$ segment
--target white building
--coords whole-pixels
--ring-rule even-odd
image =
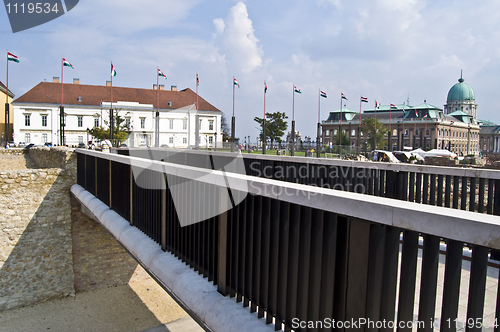
[[[113,87],[113,109],[129,124],[131,131],[129,137],[124,143],[131,147],[146,146],[155,146],[155,121],[157,94],[159,92],[159,145],[181,148],[187,148],[195,145],[196,93],[189,88],[178,91],[174,85],[170,91],[164,90],[161,84],[158,92],[155,84],[152,89],[148,89]],[[61,85],[57,77],[53,82],[42,82],[12,102],[14,117],[14,140],[17,144],[21,142],[38,144],[42,145],[46,142],[51,142],[56,145],[60,145],[60,123]],[[76,145],[93,139],[87,132],[94,127],[105,126],[109,121],[111,86],[79,85],[79,80],[75,78],[73,84],[63,84],[63,101],[65,117],[65,145]],[[198,109],[200,128],[200,147],[214,147],[216,142],[222,147],[221,122],[222,112],[202,98],[198,96]]]

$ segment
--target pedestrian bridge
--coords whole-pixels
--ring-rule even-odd
[[[78,149],[78,182],[70,190],[95,219],[99,221],[204,328],[215,331],[330,330],[355,328],[359,330],[402,331],[445,331],[494,329],[500,306],[497,253],[500,248],[500,171],[305,158],[157,149],[129,149],[110,154]]]

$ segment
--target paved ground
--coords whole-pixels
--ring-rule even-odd
[[[151,332],[203,331],[172,298],[151,278],[144,280],[134,281],[126,285],[88,292],[79,293],[75,296],[46,302],[18,309],[0,312],[0,332],[15,332],[22,331],[26,332],[45,331],[79,331],[136,332],[155,328]],[[165,328],[164,324],[172,322]]]

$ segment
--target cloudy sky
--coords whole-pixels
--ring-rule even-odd
[[[298,130],[304,135],[315,136],[318,107],[318,89],[327,92],[329,98],[321,100],[321,119],[325,120],[329,112],[339,108],[341,91],[348,97],[347,107],[358,110],[360,96],[368,97],[370,103],[363,108],[373,107],[374,101],[384,104],[409,102],[414,106],[424,101],[441,108],[445,104],[448,91],[457,81],[463,68],[463,78],[475,91],[479,118],[500,123],[500,115],[495,106],[496,85],[500,78],[500,3],[496,0],[468,1],[432,0],[250,0],[246,1],[220,0],[154,0],[140,1],[118,0],[80,0],[77,6],[65,15],[43,25],[18,33],[12,34],[5,9],[0,10],[0,45],[20,57],[20,64],[9,64],[9,87],[18,97],[45,79],[50,82],[53,76],[60,76],[60,57],[65,57],[76,69],[65,68],[64,81],[70,83],[77,76],[82,84],[104,84],[109,78],[110,60],[119,74],[112,80],[115,86],[150,88],[155,83],[157,65],[169,78],[161,83],[195,90],[196,71],[200,78],[199,94],[224,112],[229,122],[232,115],[232,76],[236,77],[242,87],[235,92],[236,135],[242,138],[250,134],[253,142],[258,134],[253,117],[263,115],[263,97],[264,79],[268,86],[266,112],[285,112],[292,118],[292,89],[294,84],[303,91],[295,96],[295,117]],[[0,66],[0,81],[5,82],[5,66]]]

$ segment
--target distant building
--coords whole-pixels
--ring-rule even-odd
[[[342,132],[347,134],[353,149],[357,148],[362,151],[367,138],[359,122],[366,118],[375,118],[389,130],[383,145],[377,148],[394,151],[399,150],[420,148],[427,150],[436,148],[441,149],[447,149],[459,155],[478,155],[480,151],[479,142],[479,136],[480,126],[476,120],[477,108],[472,89],[460,78],[459,83],[451,88],[444,110],[425,102],[416,106],[402,104],[396,105],[381,105],[374,109],[368,109],[361,114],[357,111],[345,108],[331,112],[327,120],[322,122],[322,135],[323,145],[337,145],[333,140],[342,126]]]
[[[9,112],[6,118],[5,109],[6,111],[5,104],[7,90],[6,86],[1,82],[0,83],[0,121],[1,141],[5,146],[5,142],[12,141],[13,127],[13,118],[12,107],[11,102],[15,96],[9,88],[9,91],[7,102],[9,105]],[[7,135],[7,130],[8,132],[8,138]]]
[[[14,136],[16,143],[22,142],[40,144],[47,142],[58,144],[75,145],[86,142],[89,129],[102,126],[107,128],[106,123],[109,123],[110,95],[110,86],[81,85],[76,78],[73,84],[64,84],[65,142],[60,142],[59,108],[61,97],[61,85],[57,76],[53,82],[41,82],[12,103],[14,110]],[[196,93],[189,88],[178,91],[174,85],[169,92],[160,85],[159,98],[160,127],[159,144],[171,147],[187,148],[195,145]],[[113,87],[113,109],[119,112],[131,129],[129,137],[125,143],[131,147],[155,145],[154,138],[155,119],[157,95],[156,85],[151,89]],[[213,147],[216,140],[220,145],[222,141],[221,128],[221,111],[199,96],[200,147]]]

